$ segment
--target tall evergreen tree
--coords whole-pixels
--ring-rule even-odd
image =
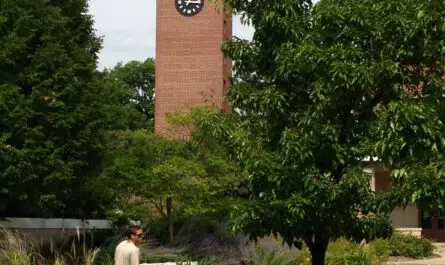
[[[96,188],[98,167],[101,160],[104,123],[99,87],[94,83],[97,55],[101,47],[101,39],[95,35],[92,17],[87,14],[88,9],[87,0],[1,0],[0,5],[0,196],[0,216],[27,216],[94,217],[100,215],[102,199]]]

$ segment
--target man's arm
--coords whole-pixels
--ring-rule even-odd
[[[130,265],[139,265],[139,258],[140,252],[139,248],[136,248],[132,250],[130,256]]]

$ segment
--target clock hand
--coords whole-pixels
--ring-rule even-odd
[[[195,4],[201,4],[201,0],[186,0],[185,3],[186,1],[186,5],[187,7],[190,3]]]

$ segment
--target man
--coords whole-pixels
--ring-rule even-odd
[[[131,225],[128,232],[127,236],[128,238],[122,242],[116,247],[115,254],[115,265],[139,265],[139,259],[140,251],[138,247],[142,240],[143,236],[143,231],[140,225]]]

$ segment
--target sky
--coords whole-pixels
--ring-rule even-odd
[[[90,0],[90,13],[94,18],[97,35],[104,37],[103,46],[99,58],[99,69],[114,67],[118,62],[127,62],[133,60],[138,60],[142,61],[150,57],[154,58],[155,54],[156,26],[156,0]],[[238,17],[234,17],[233,24],[233,35],[246,39],[251,39],[253,34],[253,28],[242,25]]]

